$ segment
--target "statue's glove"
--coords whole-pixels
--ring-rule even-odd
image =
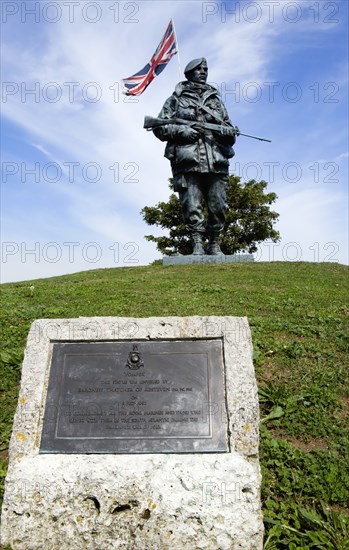
[[[234,137],[236,134],[240,132],[239,128],[237,126],[233,127],[221,125],[220,131],[221,135],[226,136]]]
[[[234,130],[232,127],[226,126],[222,124],[220,127],[220,134],[223,136],[233,136],[234,134]]]
[[[200,135],[197,131],[189,126],[181,125],[182,126],[178,126],[176,131],[175,140],[177,140],[183,143],[193,143],[197,141],[199,139]]]

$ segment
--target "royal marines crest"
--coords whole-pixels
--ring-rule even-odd
[[[141,354],[138,350],[137,344],[136,346],[134,343],[133,347],[128,356],[127,362],[125,366],[126,367],[132,370],[137,370],[144,366],[144,363]]]

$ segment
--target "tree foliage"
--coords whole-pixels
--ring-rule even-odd
[[[251,180],[242,184],[239,176],[229,176],[229,184],[227,190],[227,199],[228,207],[225,225],[220,238],[220,246],[224,254],[232,254],[245,251],[252,253],[257,250],[257,244],[266,240],[277,242],[280,238],[280,234],[273,226],[280,214],[270,210],[270,205],[276,200],[277,196],[274,192],[264,193],[268,182]],[[165,255],[170,255],[175,253],[190,254],[192,250],[192,243],[189,234],[184,225],[180,200],[175,193],[171,193],[168,202],[159,202],[155,207],[145,206],[141,211],[144,221],[149,225],[153,225],[168,230],[168,236],[160,236],[146,235],[145,237],[148,241],[155,242],[159,251]],[[173,190],[172,178],[170,181],[170,189]]]

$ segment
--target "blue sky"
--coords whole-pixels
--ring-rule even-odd
[[[144,235],[157,231],[145,224],[139,213],[142,208],[168,198],[169,163],[163,156],[164,144],[142,128],[144,115],[157,115],[176,83],[183,78],[183,68],[192,58],[207,57],[210,82],[218,85],[232,121],[241,131],[272,139],[271,144],[239,137],[229,169],[247,179],[264,179],[269,182],[268,190],[278,194],[274,208],[280,215],[277,226],[283,239],[279,244],[262,243],[255,258],[264,261],[282,260],[327,261],[348,263],[348,142],[347,77],[348,2],[267,0],[234,2],[168,1],[117,2],[102,1],[42,2],[2,2],[2,228],[2,282],[25,280],[105,267],[147,264],[160,257],[155,245],[146,241]],[[120,80],[141,69],[152,55],[171,17],[175,22],[180,52],[139,98],[130,99],[122,95]]]

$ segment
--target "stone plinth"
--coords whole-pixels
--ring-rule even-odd
[[[1,530],[1,543],[16,549],[113,549],[205,549],[209,550],[262,549],[263,529],[260,498],[260,473],[258,457],[258,396],[252,360],[251,338],[247,319],[232,317],[165,317],[144,319],[124,318],[88,318],[34,321],[29,334],[23,366],[20,393],[11,439],[9,470],[6,478]],[[40,444],[49,379],[53,344],[59,342],[177,341],[198,339],[204,341],[215,339],[222,343],[226,402],[215,403],[211,415],[225,415],[221,420],[227,424],[227,452],[150,453],[142,454],[58,454],[40,453]]]
[[[195,264],[228,263],[253,262],[254,258],[252,254],[244,254],[226,255],[222,254],[216,255],[179,255],[167,256],[163,256],[162,261],[164,266],[177,265]]]

